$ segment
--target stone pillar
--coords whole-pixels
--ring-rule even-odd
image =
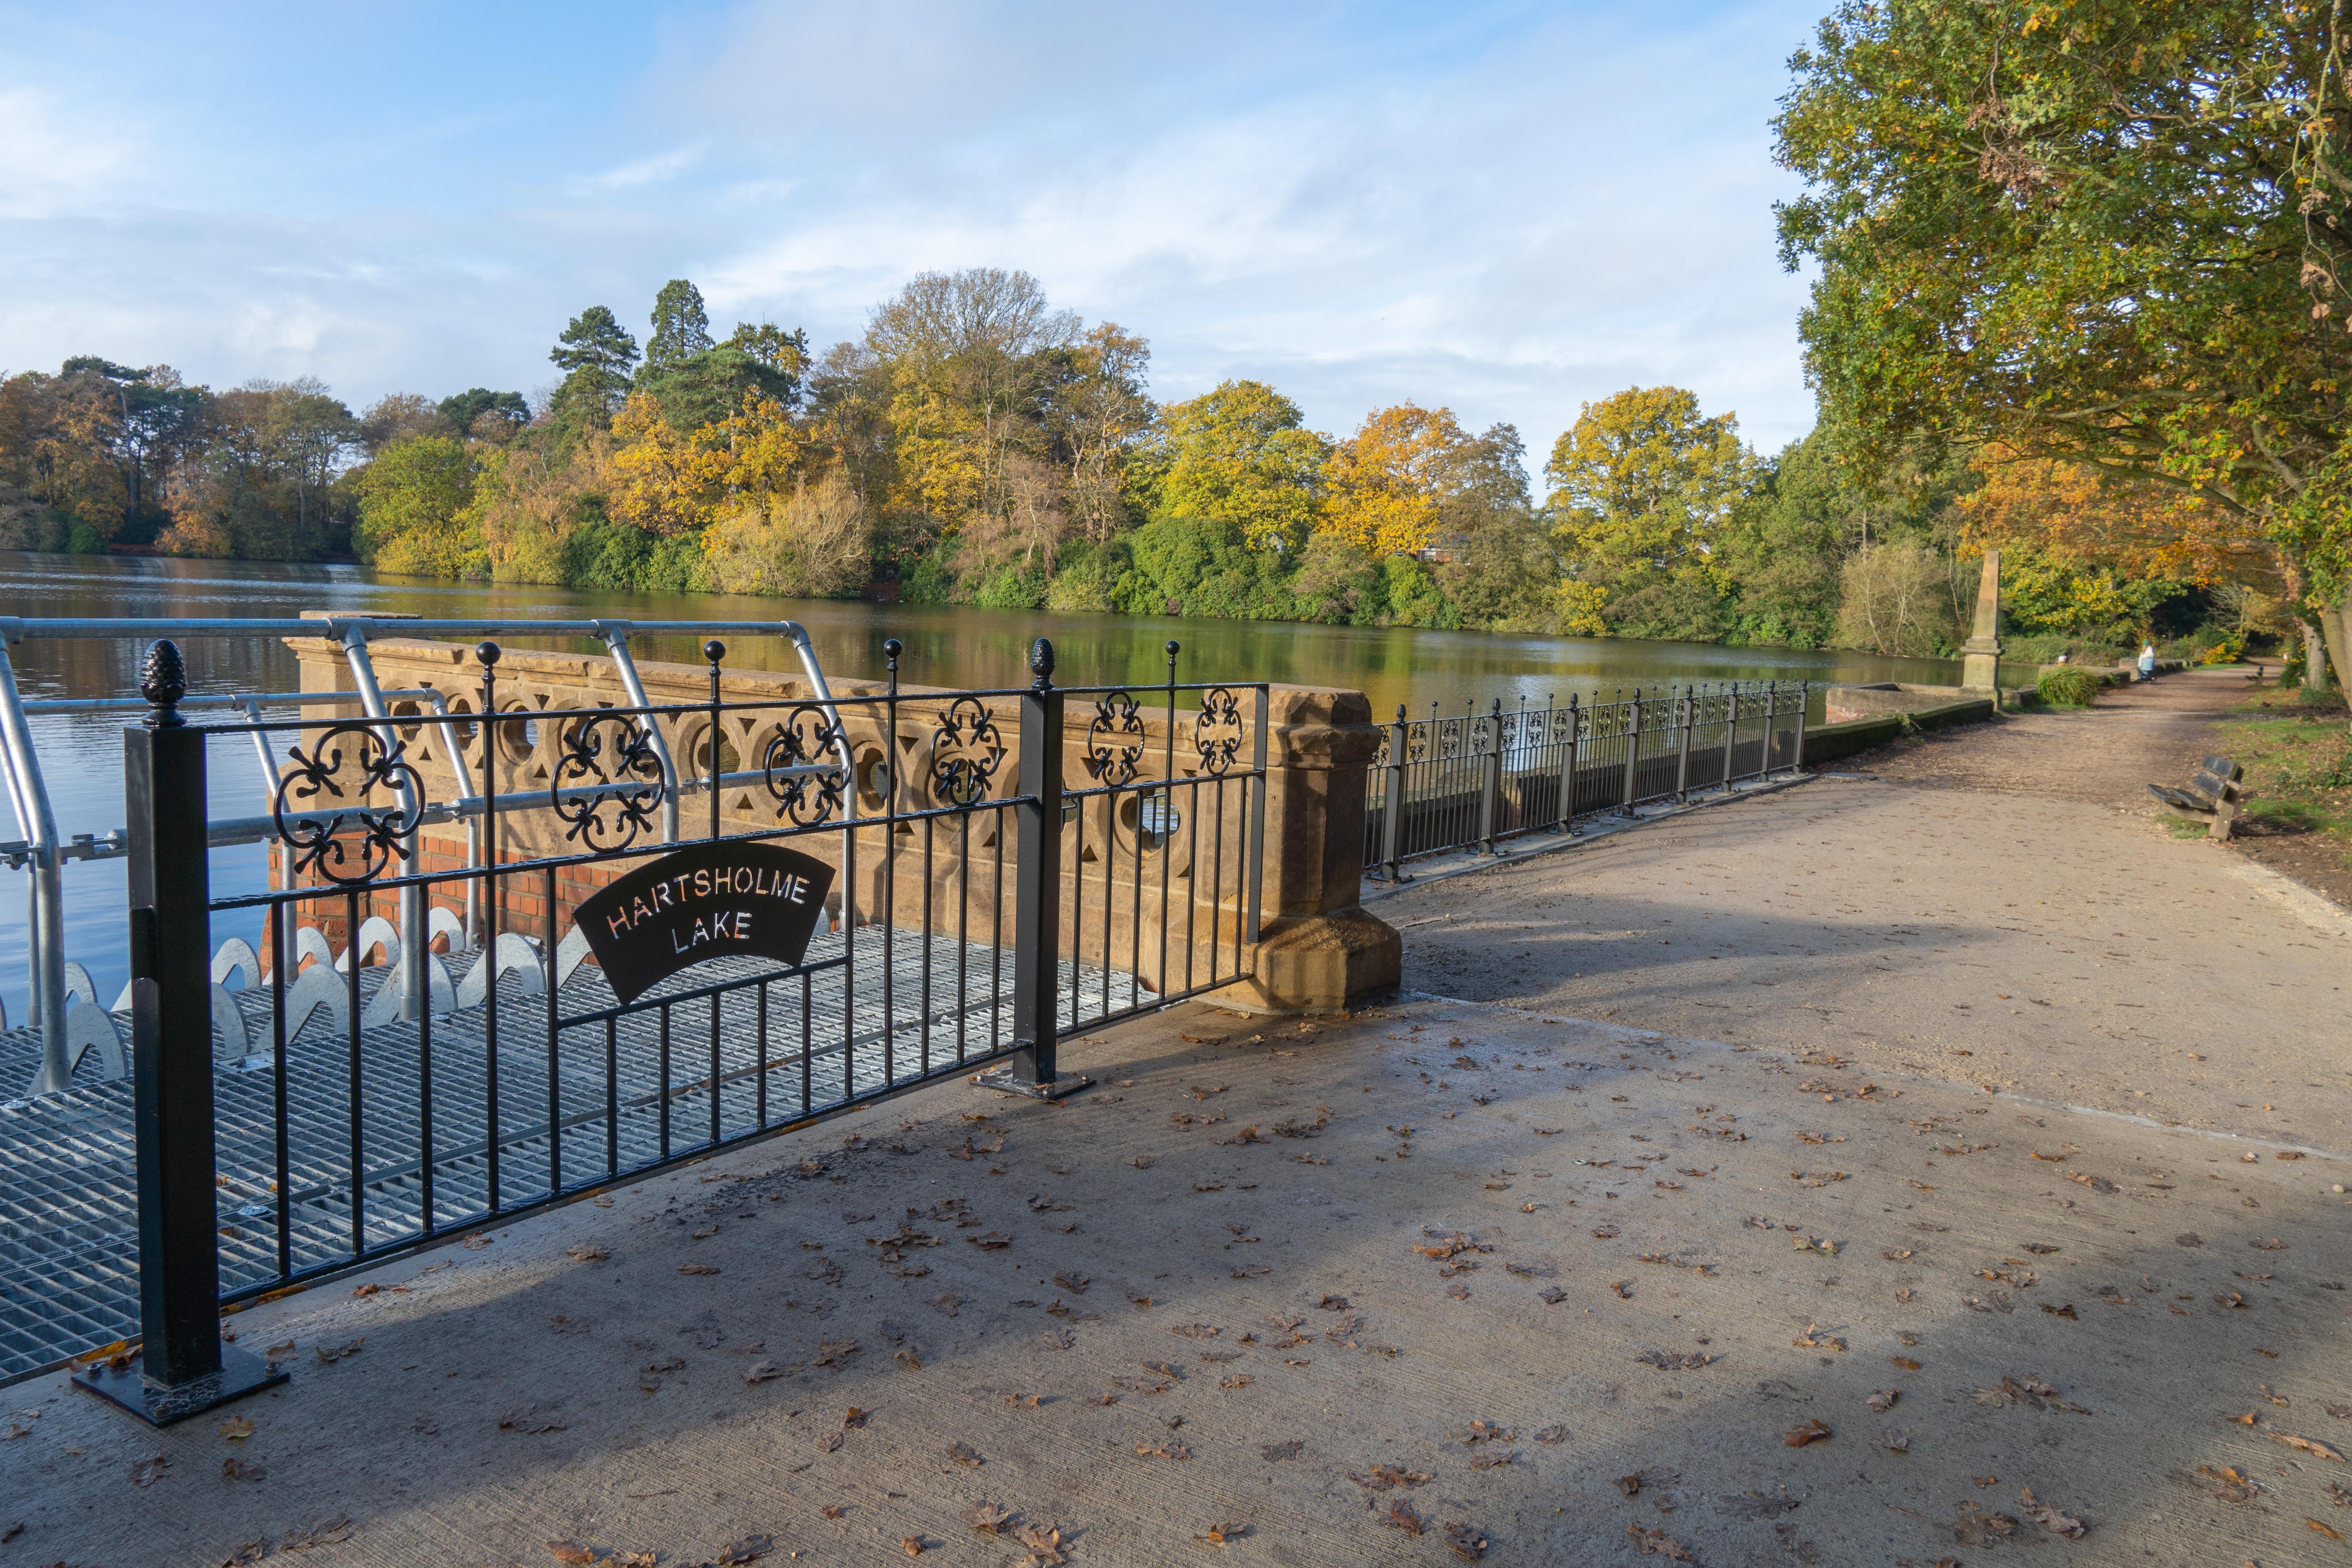
[[[1990,548],[1985,552],[1971,637],[1962,646],[1963,671],[1960,685],[1965,689],[1996,689],[1998,686],[1998,659],[2001,650],[1997,633],[2000,604],[2000,552]]]
[[[1247,1009],[1278,1012],[1333,1012],[1382,998],[1402,982],[1401,933],[1360,908],[1367,770],[1383,737],[1361,692],[1275,686],[1269,699],[1268,794],[1265,823],[1263,921],[1255,978],[1219,994],[1219,1000]]]

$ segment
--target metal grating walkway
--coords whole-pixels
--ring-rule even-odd
[[[658,1010],[627,1016],[608,1035],[602,1022],[564,1028],[551,1065],[545,998],[511,973],[500,984],[496,1052],[478,1006],[416,1024],[391,1023],[362,1031],[355,1068],[348,1035],[318,1014],[287,1049],[287,1234],[277,1226],[276,1073],[221,1064],[215,1075],[223,1292],[236,1292],[316,1268],[487,1215],[493,1168],[502,1206],[527,1205],[550,1192],[690,1154],[709,1142],[782,1125],[889,1087],[950,1074],[1009,1047],[1011,950],[899,932],[885,965],[881,928],[861,929],[848,964],[838,932],[819,932],[801,973],[747,960],[717,961],[672,978],[642,1001],[734,979],[769,982],[672,1005],[666,1050]],[[100,1080],[91,1051],[66,1092],[0,1104],[0,1384],[138,1332],[137,1216],[130,1080]],[[1065,962],[1062,993],[1148,1006],[1155,996],[1132,975]],[[25,1082],[39,1058],[38,1035],[20,1028],[0,1035],[0,1082]],[[614,1005],[600,973],[583,964],[556,999],[565,1017]],[[254,1039],[269,1037],[268,989],[236,994]],[[362,994],[372,994],[388,972],[362,971]]]

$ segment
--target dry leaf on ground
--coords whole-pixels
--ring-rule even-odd
[[[548,1552],[560,1563],[575,1565],[593,1564],[596,1560],[596,1554],[592,1549],[581,1546],[568,1540],[551,1541],[546,1543]]]
[[[961,1521],[974,1530],[988,1534],[1000,1534],[1014,1517],[1013,1513],[998,1506],[983,1501],[975,1501],[962,1510]]]
[[[1818,1418],[1812,1418],[1800,1426],[1782,1434],[1783,1443],[1790,1447],[1801,1447],[1815,1442],[1829,1439],[1832,1435],[1832,1430]]]
[[[1660,1529],[1646,1529],[1638,1525],[1628,1525],[1627,1535],[1641,1553],[1662,1556],[1675,1562],[1697,1563],[1697,1557],[1692,1550]]]
[[[959,1441],[950,1446],[947,1451],[948,1457],[959,1464],[977,1468],[985,1463],[983,1458],[967,1444]]]
[[[2053,1507],[2041,1502],[2035,1497],[2031,1487],[2021,1489],[2020,1499],[2024,1512],[2052,1532],[2071,1539],[2080,1539],[2086,1533],[2087,1524],[2080,1519],[2068,1516]]]

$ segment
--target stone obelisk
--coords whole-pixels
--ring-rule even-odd
[[[1963,658],[1962,689],[1990,690],[1998,688],[1998,661],[2001,647],[1997,635],[2000,603],[2000,552],[1990,548],[1985,552],[1971,637],[1961,647]]]

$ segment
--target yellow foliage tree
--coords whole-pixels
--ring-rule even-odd
[[[1324,472],[1328,489],[1317,531],[1333,533],[1376,555],[1418,553],[1435,540],[1443,502],[1465,488],[1475,444],[1448,408],[1426,409],[1406,403],[1372,413],[1352,437],[1337,446]]]
[[[1979,450],[1971,463],[1983,484],[1958,500],[1965,538],[1973,548],[2027,546],[2077,568],[2109,568],[2127,578],[2159,578],[2205,586],[2231,583],[2275,596],[2284,591],[2280,552],[2255,518],[2196,493],[2185,492],[2088,465],[2021,456],[1997,443]]]
[[[611,484],[607,505],[618,519],[648,532],[665,536],[700,531],[713,520],[724,500],[734,458],[726,442],[729,422],[703,426],[682,435],[667,423],[654,398],[641,393],[630,395],[613,422],[614,447],[606,472]]]

